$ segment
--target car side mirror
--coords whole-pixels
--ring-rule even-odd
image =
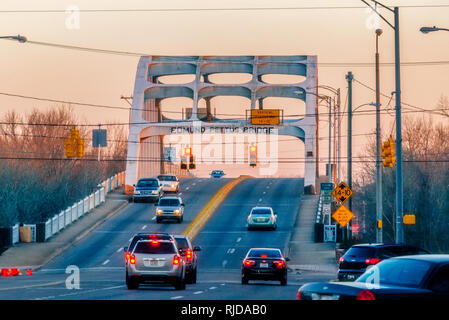
[[[135,187],[135,184],[133,184],[133,187]]]
[[[183,203],[180,205],[184,207],[186,205]]]
[[[201,247],[199,246],[195,246],[193,250],[194,251],[201,251]]]
[[[290,261],[290,258],[286,257],[285,259],[286,261]]]
[[[127,247],[125,247],[123,248],[124,252],[127,252],[129,248]]]
[[[178,249],[179,254],[182,256],[186,255],[185,254],[185,253],[184,249],[180,249],[182,248]]]

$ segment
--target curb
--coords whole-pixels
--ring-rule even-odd
[[[124,208],[129,204],[129,199],[128,201],[124,203],[117,208],[112,211],[105,217],[98,221],[93,225],[83,232],[72,241],[64,246],[64,247],[58,249],[40,265],[33,268],[32,267],[33,272],[38,270],[44,265],[74,245],[86,236],[93,230]]]
[[[290,255],[290,247],[291,249],[290,243],[293,236],[294,232],[296,232],[296,228],[298,224],[299,216],[301,212],[301,208],[302,206],[304,193],[302,193],[300,203],[297,214],[296,215],[295,220],[292,231],[289,232],[289,236],[287,238],[284,248],[285,257],[289,257]]]

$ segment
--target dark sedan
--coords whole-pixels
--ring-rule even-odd
[[[408,300],[413,299],[420,300],[424,299],[449,300],[449,255],[432,255],[417,255],[397,257],[385,260],[370,268],[354,282],[347,282],[309,283],[300,287],[297,294],[297,300]]]
[[[284,258],[281,251],[279,249],[265,248],[251,248],[248,252],[242,263],[242,275],[241,280],[242,284],[248,284],[248,280],[274,280],[279,281],[283,286],[287,284],[287,264],[288,258]]]

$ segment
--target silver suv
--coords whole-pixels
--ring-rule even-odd
[[[181,198],[173,196],[174,197],[165,197],[161,198],[157,204],[154,204],[157,206],[156,211],[156,222],[159,223],[164,219],[176,219],[179,224],[183,221],[184,205]]]
[[[179,182],[178,178],[174,175],[160,175],[157,177],[161,184],[162,184],[162,188],[164,192],[173,192],[178,193],[179,191]]]
[[[154,240],[139,240],[131,252],[126,254],[126,260],[125,264],[126,274],[126,284],[129,290],[138,288],[141,283],[155,282],[160,283],[168,283],[173,284],[176,290],[184,290],[186,285],[185,274],[186,271],[185,260],[179,252],[174,242],[170,240]]]

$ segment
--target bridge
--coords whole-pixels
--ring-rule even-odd
[[[305,190],[311,190],[311,186],[315,187],[318,175],[317,118],[317,56],[296,56],[142,56],[139,61],[136,74],[130,122],[125,184],[125,192],[131,193],[134,185],[139,178],[154,176],[167,172],[174,167],[164,160],[164,136],[182,133],[237,133],[252,134],[259,137],[263,135],[269,139],[282,135],[297,137],[305,143],[304,156],[305,161],[304,184]],[[269,97],[283,97],[299,99],[305,103],[305,112],[299,109],[295,115],[276,125],[251,125],[246,118],[223,119],[211,113],[211,99],[218,96],[234,96],[247,98],[249,103],[245,110],[264,109],[263,100]],[[176,97],[188,98],[192,100],[192,107],[185,111],[186,119],[182,109],[183,119],[172,119],[164,115],[161,109],[161,100]],[[245,83],[233,84],[217,84],[210,80],[211,75],[220,74],[243,74],[250,74],[251,80]],[[262,80],[264,75],[293,75],[302,76],[304,80],[291,84],[271,84]],[[182,84],[168,84],[161,81],[161,77],[174,75],[192,75],[195,80]],[[205,111],[199,108],[199,102],[203,98],[206,105]],[[199,146],[193,146],[194,154],[200,154],[194,149]]]

